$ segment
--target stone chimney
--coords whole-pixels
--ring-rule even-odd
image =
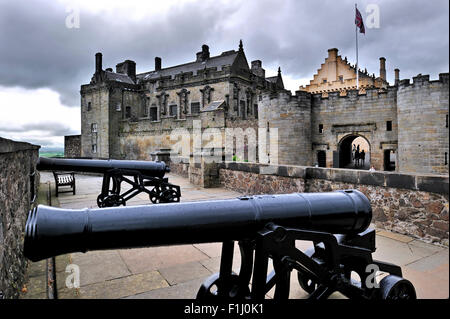
[[[259,60],[255,60],[251,62],[251,69],[252,73],[260,77],[265,78],[265,71],[262,67],[262,62]]]
[[[385,65],[386,59],[383,57],[381,57],[379,58],[380,62],[380,78],[384,81],[386,81],[386,70]]]
[[[157,71],[161,70],[162,61],[160,57],[155,57],[155,71]]]
[[[337,48],[333,48],[328,50],[328,61],[334,62],[335,60],[336,62],[338,50]]]
[[[116,65],[116,73],[127,74],[135,83],[136,79],[136,63],[133,61],[129,60],[125,60],[125,61]]]
[[[204,61],[210,58],[210,54],[208,45],[204,44],[203,46],[202,44],[202,51],[197,53],[196,56],[196,62],[199,62]]]
[[[400,78],[399,79],[399,74],[400,70],[397,68],[394,70],[395,74],[395,85],[398,85]]]
[[[102,70],[102,52],[101,54],[100,52],[95,54],[95,73],[100,73]]]
[[[328,50],[328,57],[327,61],[328,67],[328,77],[327,81],[330,82],[336,81],[338,76],[338,71],[337,60],[338,50],[337,48],[333,48]]]

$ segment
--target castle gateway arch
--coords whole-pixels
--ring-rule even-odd
[[[351,133],[341,138],[337,146],[338,151],[333,153],[333,167],[340,168],[367,169],[366,170],[370,169],[371,155],[371,146],[369,140],[364,136],[360,134],[356,133]]]

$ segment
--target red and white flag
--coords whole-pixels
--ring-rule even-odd
[[[365,34],[365,29],[362,17],[358,9],[356,7],[356,12],[355,23],[357,27],[359,27],[361,33]]]

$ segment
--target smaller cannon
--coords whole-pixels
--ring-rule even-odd
[[[37,261],[54,256],[74,252],[215,242],[223,242],[219,273],[209,276],[197,292],[197,300],[264,299],[267,292],[275,287],[274,299],[287,299],[289,295],[291,271],[296,270],[300,286],[308,293],[310,299],[324,299],[337,291],[351,299],[416,299],[414,286],[403,277],[400,266],[372,259],[372,254],[375,250],[375,229],[368,229],[372,216],[372,210],[368,199],[360,191],[346,190],[327,193],[304,193],[246,196],[235,199],[156,205],[71,210],[42,206],[30,211],[25,228],[24,255],[32,261]],[[238,241],[241,254],[241,264],[239,275],[232,272],[234,241]],[[312,241],[314,249],[303,251],[295,247],[295,240]],[[374,280],[377,271],[388,273],[377,285]],[[275,269],[268,274],[268,266],[270,258]],[[351,277],[352,272],[358,273],[360,280],[356,281]]]
[[[170,168],[163,162],[138,161],[126,160],[63,159],[53,158],[47,158],[39,157],[36,168],[39,170],[83,172],[103,174],[103,180],[101,193],[97,196],[97,204],[100,208],[104,207],[125,206],[127,201],[142,192],[148,193],[151,203],[160,203],[179,202],[181,195],[180,187],[169,183],[168,178],[164,178],[165,172],[170,172]],[[121,193],[122,189],[122,182],[128,183],[132,187]]]

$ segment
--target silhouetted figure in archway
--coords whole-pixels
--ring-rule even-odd
[[[353,161],[355,161],[356,145],[354,143],[353,146],[351,154],[352,158],[350,159]]]
[[[355,167],[356,169],[359,165],[360,155],[359,149],[357,149],[355,153]]]
[[[362,150],[360,156],[361,162],[362,164],[360,165],[364,166],[365,160],[365,152],[366,151]]]

